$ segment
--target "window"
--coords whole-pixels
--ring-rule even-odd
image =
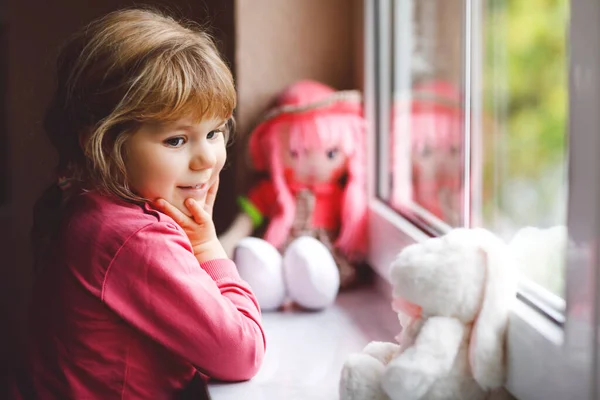
[[[389,77],[391,89],[389,96],[389,144],[381,149],[389,149],[389,161],[379,171],[390,180],[381,179],[382,185],[378,194],[394,209],[423,227],[437,227],[437,231],[447,230],[451,226],[462,226],[466,220],[462,203],[462,190],[464,186],[464,171],[462,139],[465,100],[461,86],[464,64],[462,55],[464,46],[461,40],[464,0],[426,1],[396,1],[391,3],[391,24],[390,33],[391,55]]]
[[[508,241],[519,256],[522,278],[509,332],[509,389],[518,399],[593,398],[600,390],[595,368],[597,355],[595,317],[600,302],[596,299],[599,255],[596,237],[600,237],[600,194],[598,188],[600,137],[600,75],[600,4],[595,0],[380,0],[365,2],[366,50],[366,113],[375,135],[371,144],[371,239],[370,262],[384,277],[395,254],[406,244],[446,232],[456,226],[483,226]]]

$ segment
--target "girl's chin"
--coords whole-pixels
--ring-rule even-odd
[[[192,212],[186,207],[185,202],[188,198],[193,198],[196,202],[198,204],[203,204],[203,203],[205,199],[200,199],[193,197],[189,196],[191,197],[181,198],[182,197],[178,198],[169,199],[166,197],[159,197],[164,199],[173,206],[188,217],[192,217]]]
[[[182,204],[178,204],[177,207],[182,213],[189,217],[192,217],[192,214],[183,203]]]
[[[176,205],[177,208],[188,217],[192,217],[192,213],[186,206],[184,201],[188,199],[184,199]],[[198,205],[202,205],[204,203],[204,199],[198,199],[194,198],[194,199]]]

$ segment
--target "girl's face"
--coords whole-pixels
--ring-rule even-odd
[[[192,198],[203,205],[209,188],[216,181],[226,159],[226,145],[223,131],[225,126],[225,120],[211,119],[196,123],[187,118],[183,118],[174,122],[162,124],[145,124],[129,139],[125,146],[125,164],[130,187],[137,194],[152,201],[161,198],[167,201],[189,216],[190,213],[184,204],[185,199]]]

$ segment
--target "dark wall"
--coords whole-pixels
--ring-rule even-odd
[[[54,180],[55,155],[42,130],[43,113],[53,91],[55,61],[60,44],[79,27],[93,19],[115,9],[141,4],[158,5],[163,9],[199,22],[209,22],[221,50],[232,67],[234,48],[234,0],[174,0],[154,1],[102,0],[81,1],[77,0],[9,0],[7,7],[0,7],[7,47],[7,52],[0,46],[0,71],[6,68],[7,91],[2,91],[0,116],[6,115],[4,126],[0,117],[0,147],[6,151],[0,154],[0,167],[7,179],[0,182],[0,248],[0,376],[4,378],[11,371],[21,355],[26,312],[32,280],[32,260],[28,236],[32,221],[32,206],[40,192]],[[216,227],[221,230],[230,223],[235,211],[233,165],[223,172],[220,195],[215,211]]]

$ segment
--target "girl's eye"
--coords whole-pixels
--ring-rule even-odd
[[[165,144],[171,147],[181,147],[184,143],[185,145],[185,138],[181,137],[172,137],[174,138],[170,138],[164,141]]]
[[[293,150],[291,151],[290,152],[291,157],[295,159],[296,158],[298,157],[298,151]]]
[[[339,153],[339,149],[337,148],[332,148],[334,149],[329,149],[326,154],[327,154],[328,159],[332,160],[336,158]]]
[[[218,134],[223,133],[219,130],[213,130],[207,134],[207,139],[211,140],[212,139],[216,138]]]

